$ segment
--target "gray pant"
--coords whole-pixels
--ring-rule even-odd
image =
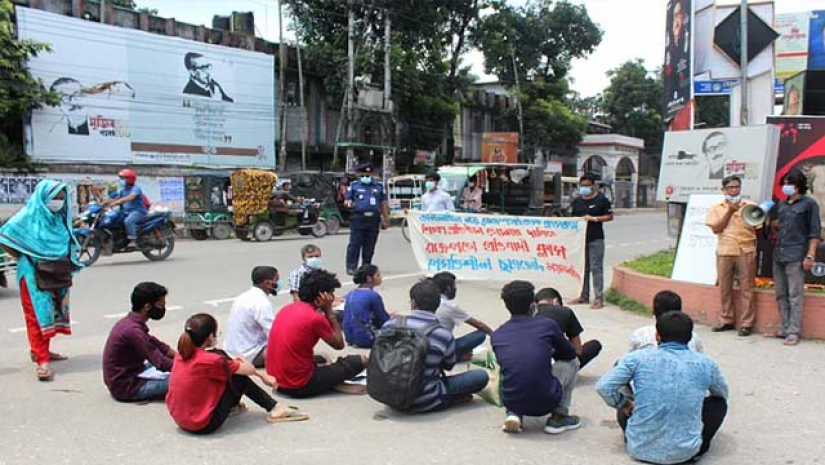
[[[773,276],[775,284],[775,293],[780,315],[782,332],[799,335],[801,331],[801,323],[803,310],[804,288],[805,273],[801,261],[789,262],[779,262],[775,260],[773,264]]]
[[[562,396],[558,406],[553,412],[567,416],[569,412],[572,401],[572,396],[577,380],[579,369],[579,360],[575,357],[573,360],[561,361],[554,361],[552,368],[553,376],[558,380],[561,385],[562,391]]]
[[[604,240],[596,240],[586,244],[585,255],[585,268],[582,291],[580,296],[582,300],[589,301],[590,287],[590,275],[592,272],[594,300],[603,301],[604,272],[603,267],[605,248]]]

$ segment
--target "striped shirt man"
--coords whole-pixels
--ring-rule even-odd
[[[413,404],[411,411],[418,412],[426,412],[438,409],[443,406],[446,396],[446,388],[443,378],[445,370],[451,370],[456,363],[455,342],[453,334],[446,328],[440,326],[429,333],[429,352],[425,361],[424,372],[425,381],[420,394]],[[423,328],[437,321],[434,313],[414,309],[406,319],[407,326],[416,329]],[[388,321],[382,328],[394,327],[399,321],[395,318]]]
[[[299,290],[301,281],[304,275],[310,272],[313,269],[304,264],[303,263],[300,267],[294,270],[290,273],[288,282],[291,294],[297,294]]]

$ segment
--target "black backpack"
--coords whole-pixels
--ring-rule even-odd
[[[420,394],[425,381],[424,370],[426,358],[429,350],[429,334],[440,326],[436,321],[420,329],[415,329],[408,326],[404,316],[395,325],[383,328],[378,334],[370,353],[367,371],[367,393],[377,401],[401,411],[409,410]]]

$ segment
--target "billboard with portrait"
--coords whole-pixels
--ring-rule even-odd
[[[197,42],[95,23],[26,8],[17,7],[18,37],[51,44],[52,52],[40,54],[28,62],[32,73],[49,88],[63,94],[59,106],[34,110],[27,136],[27,151],[35,160],[47,162],[137,163],[218,167],[272,167],[275,163],[275,100],[272,56],[260,53]]]
[[[774,28],[780,35],[775,44],[776,78],[782,81],[806,69],[808,60],[809,42],[809,29],[811,13],[806,11],[799,13],[790,13],[775,15]]]
[[[805,79],[807,73],[801,72],[796,75],[786,80],[784,87],[784,96],[783,115],[788,116],[799,116],[804,114]]]
[[[518,133],[483,133],[482,150],[482,154],[481,159],[482,163],[517,163],[518,159],[519,137]]]
[[[742,195],[755,201],[762,200],[770,195],[772,178],[775,168],[779,131],[773,124],[747,127],[668,132],[665,136],[657,194],[657,200],[662,201],[686,203],[691,195],[706,194],[719,194],[723,177],[736,175],[743,179]]]
[[[692,50],[691,44],[692,36],[691,32],[692,22],[692,0],[669,0],[667,6],[666,47],[664,65],[664,114],[665,120],[669,120],[690,102],[691,98],[693,73],[691,64]]]

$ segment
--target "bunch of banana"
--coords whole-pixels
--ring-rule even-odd
[[[278,178],[276,174],[271,172],[257,169],[242,169],[232,173],[231,178],[233,212],[235,225],[245,225],[249,215],[266,212],[272,191],[277,182]]]

